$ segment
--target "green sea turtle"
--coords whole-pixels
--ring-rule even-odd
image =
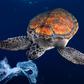
[[[20,36],[9,38],[5,40],[0,41],[0,48],[2,49],[14,51],[22,50],[27,49],[28,60],[29,59],[33,59],[31,60],[38,58],[43,55],[45,51],[56,47],[59,53],[65,58],[73,63],[78,64],[84,64],[84,54],[79,51],[75,49],[70,47],[66,47],[66,46],[70,39],[74,36],[78,29],[78,24],[77,20],[72,14],[65,10],[60,8],[52,10],[51,10],[40,14],[33,18],[30,22],[27,29],[27,35],[25,36]]]

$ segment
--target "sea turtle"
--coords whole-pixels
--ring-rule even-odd
[[[84,54],[79,51],[75,49],[70,47],[66,47],[66,46],[69,41],[76,33],[78,29],[78,23],[76,18],[70,13],[64,9],[60,8],[56,8],[58,9],[51,10],[40,14],[33,18],[28,25],[27,31],[27,35],[25,36],[20,36],[9,38],[5,40],[0,41],[0,48],[3,49],[14,51],[22,50],[27,49],[27,51],[28,59],[32,59],[33,60],[37,58],[38,58],[43,55],[45,51],[56,47],[59,53],[65,58],[73,63],[78,64],[84,64]]]

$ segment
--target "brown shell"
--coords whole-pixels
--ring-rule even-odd
[[[69,38],[73,37],[73,35],[77,32],[78,28],[78,23],[75,17],[67,11],[63,9],[58,8],[58,9],[53,10],[43,13],[40,14],[34,18],[30,21],[29,28],[36,32],[36,34],[42,35],[53,36],[51,35],[56,35],[63,36],[65,38],[71,39]]]

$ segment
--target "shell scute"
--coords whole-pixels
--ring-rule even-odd
[[[33,32],[34,30],[36,34],[43,35],[44,36],[45,35],[49,36],[56,35],[64,36],[66,38],[70,38],[77,32],[78,28],[78,23],[75,17],[67,11],[63,9],[59,9],[61,8],[57,9],[43,13],[40,14],[30,21],[30,25],[29,25]]]

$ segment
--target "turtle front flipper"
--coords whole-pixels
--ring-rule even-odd
[[[26,54],[28,55],[28,59],[29,59],[33,60],[38,58],[44,54],[46,50],[46,49],[41,47],[41,46],[37,44],[39,43],[33,43],[28,49],[28,50]]]
[[[15,37],[9,38],[5,40],[0,41],[0,49],[9,50],[14,51],[26,49],[30,44],[31,43],[27,37],[25,36],[17,36],[19,37]]]
[[[62,56],[73,63],[78,64],[84,64],[84,54],[77,50],[73,48],[69,47],[64,47],[66,48],[59,48],[58,51]]]

